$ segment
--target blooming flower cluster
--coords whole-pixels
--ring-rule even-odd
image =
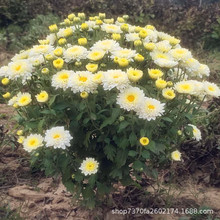
[[[1,81],[4,87],[10,89],[2,96],[8,100],[8,105],[15,107],[18,112],[26,114],[29,107],[37,106],[39,112],[45,116],[52,113],[55,126],[46,125],[42,131],[45,133],[44,137],[40,134],[32,133],[25,138],[21,134],[18,141],[24,145],[24,149],[30,152],[42,146],[65,149],[71,146],[72,132],[74,137],[74,129],[70,131],[59,125],[63,125],[67,128],[81,119],[85,114],[81,111],[76,118],[66,113],[69,118],[65,120],[57,119],[56,111],[58,107],[50,108],[57,98],[69,104],[67,111],[71,109],[74,104],[77,110],[77,99],[80,107],[81,100],[92,101],[95,109],[98,104],[98,112],[104,112],[100,117],[102,121],[107,117],[104,113],[108,110],[107,104],[113,96],[113,102],[108,106],[120,109],[123,115],[129,114],[145,124],[151,126],[153,134],[152,122],[159,126],[164,117],[168,122],[181,117],[175,113],[172,119],[167,119],[167,115],[177,108],[182,113],[205,99],[220,96],[220,89],[215,83],[209,82],[204,78],[210,75],[209,67],[195,59],[190,51],[180,45],[180,40],[165,33],[158,31],[153,25],[147,25],[143,27],[127,24],[127,16],[116,19],[107,19],[103,13],[87,19],[84,13],[79,13],[78,15],[72,14],[59,25],[54,24],[49,26],[50,34],[44,39],[26,51],[22,51],[14,56],[9,64],[0,68]],[[79,168],[84,175],[95,174],[102,164],[90,156],[99,157],[93,153],[85,155]],[[95,127],[96,117],[87,102],[88,112],[92,118],[91,125],[98,131],[106,125],[115,122],[110,120]],[[184,122],[178,129],[184,129],[187,125],[192,127],[194,137],[198,142],[201,138],[201,133],[195,125]],[[140,134],[139,145],[146,146],[153,140]],[[172,160],[180,160],[181,153],[175,150],[171,155]],[[41,123],[36,129],[40,130],[44,122],[40,114]],[[114,152],[107,158],[113,158]],[[83,120],[84,125],[90,120]],[[97,97],[101,103],[96,103]],[[88,128],[83,131],[90,132]],[[114,138],[108,136],[113,142]],[[122,127],[126,128],[126,122]],[[186,103],[187,98],[191,101]],[[97,136],[95,132],[93,139]],[[110,144],[110,140],[105,142]],[[145,131],[149,130],[145,127]]]

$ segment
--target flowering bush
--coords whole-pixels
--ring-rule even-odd
[[[105,14],[100,14],[87,20],[82,12],[77,15],[71,14],[59,25],[54,24],[49,27],[51,34],[30,49],[16,54],[8,65],[1,67],[0,74],[5,92],[4,97],[9,99],[8,104],[14,107],[18,113],[16,118],[21,128],[17,133],[19,137],[18,141],[23,144],[25,150],[31,153],[33,166],[42,168],[48,176],[61,173],[63,182],[69,191],[73,192],[90,207],[94,207],[96,198],[101,198],[113,190],[113,184],[120,182],[124,185],[138,184],[141,179],[142,173],[152,177],[157,176],[157,169],[164,166],[171,159],[181,162],[181,154],[178,149],[179,143],[190,136],[199,141],[201,137],[201,133],[195,124],[195,119],[205,98],[220,97],[220,90],[216,84],[203,80],[210,72],[207,65],[199,63],[192,55],[190,51],[180,46],[180,40],[165,33],[157,31],[154,26],[148,25],[144,27],[134,26],[127,23],[128,16],[118,17],[116,21],[105,18]]]

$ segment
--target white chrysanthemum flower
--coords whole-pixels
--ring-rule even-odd
[[[57,37],[60,38],[64,38],[70,36],[75,31],[75,27],[73,26],[66,28],[60,28],[57,34]]]
[[[189,80],[189,82],[191,82],[194,86],[194,90],[193,95],[200,97],[204,97],[205,94],[204,89],[204,83],[196,80]]]
[[[98,84],[94,82],[93,78],[94,76],[91,72],[87,71],[78,71],[76,72],[71,74],[69,78],[68,85],[68,87],[74,92],[72,93],[84,92],[93,93],[97,88]]]
[[[67,62],[68,64],[68,62],[76,60],[79,61],[82,59],[86,59],[86,57],[88,53],[87,49],[85,47],[81,46],[79,46],[75,45],[75,46],[70,47],[66,50],[64,51],[63,56],[65,60],[65,62]]]
[[[144,38],[144,43],[155,42],[153,43],[157,42],[157,36],[158,38],[157,33],[155,30],[151,30],[147,28],[146,30],[148,35]]]
[[[157,118],[155,117],[161,116],[164,112],[164,104],[157,100],[152,98],[147,98],[146,96],[143,100],[143,101],[139,107],[137,114],[139,118],[145,119],[149,121],[151,120],[155,120]]]
[[[66,149],[66,147],[70,146],[70,141],[72,140],[72,136],[70,135],[69,131],[65,130],[63,126],[56,126],[58,127],[54,127],[46,131],[45,138],[46,146],[49,147],[59,148]]]
[[[184,61],[184,63],[181,63],[181,66],[185,67],[189,72],[193,72],[197,70],[198,69],[200,65],[199,61],[192,57]]]
[[[130,61],[134,60],[133,59],[137,54],[136,50],[126,49],[127,48],[122,48],[116,51],[112,52],[112,54],[111,58],[114,59],[116,57],[121,58],[125,58]]]
[[[37,56],[42,55],[46,55],[50,53],[54,50],[53,46],[49,45],[34,45],[32,49],[30,50],[29,57]]]
[[[117,34],[122,33],[121,29],[119,28],[121,27],[113,24],[105,24],[105,23],[101,25],[101,30],[106,32],[107,33],[111,34],[114,33],[119,33]]]
[[[87,176],[88,175],[94,174],[97,173],[99,165],[99,163],[93,158],[86,158],[81,164],[80,168],[79,168],[83,174]]]
[[[98,27],[98,24],[97,26],[95,21],[86,21],[85,23],[87,24],[89,28],[88,31],[93,31],[94,28]]]
[[[175,60],[179,61],[179,60],[183,61],[187,61],[188,59],[192,58],[192,54],[191,53],[188,49],[182,48],[177,48],[170,50],[169,53]]]
[[[195,140],[200,141],[202,139],[201,132],[195,125],[189,124],[187,124],[193,128],[193,135]]]
[[[53,34],[49,34],[46,38],[46,40],[48,40],[50,45],[54,45],[54,44],[56,40],[56,35],[52,33]]]
[[[30,135],[24,139],[23,144],[24,149],[29,152],[30,152],[38,148],[39,146],[40,148],[43,144],[43,137],[41,135],[37,134],[32,134]]]
[[[17,95],[16,105],[17,103],[19,107],[20,106],[25,106],[27,105],[32,101],[31,94],[27,93],[28,92],[24,93],[19,92]]]
[[[104,57],[105,53],[105,51],[101,50],[92,50],[94,51],[90,51],[87,56],[87,58],[93,61],[96,61],[100,60]]]
[[[195,94],[195,87],[194,83],[190,80],[186,80],[188,81],[182,81],[178,82],[174,85],[175,89],[178,93],[191,94],[191,95]]]
[[[165,53],[171,50],[172,46],[168,43],[170,42],[166,40],[162,40],[164,41],[161,41],[155,44],[155,49],[153,50],[156,50],[160,52]]]
[[[37,66],[43,63],[44,63],[45,60],[44,59],[43,55],[38,55],[33,57],[32,57],[28,59],[27,59],[33,66]]]
[[[200,65],[197,71],[202,77],[205,76],[209,76],[210,74],[210,70],[208,66],[204,64],[200,64]]]
[[[169,75],[169,76],[172,80],[176,80],[177,78],[181,78],[182,80],[186,80],[188,79],[188,75],[184,73],[186,72],[182,69],[180,68],[174,68],[168,73]]]
[[[140,40],[139,34],[137,33],[127,33],[129,34],[125,34],[126,41],[131,42],[135,41],[136,40]]]
[[[9,107],[10,106],[13,106],[17,101],[18,97],[17,96],[13,96],[8,102]]]
[[[7,72],[7,76],[9,79],[13,79],[13,80],[21,77],[24,81],[30,78],[33,70],[33,68],[29,61],[27,60],[17,60],[17,61],[9,63]]]
[[[106,52],[106,53],[116,51],[120,49],[121,47],[120,48],[119,43],[113,40],[107,40],[109,39],[105,40],[101,41],[101,40],[95,43],[91,48],[91,50],[102,50]]]
[[[177,64],[178,66],[178,62],[177,62],[173,60],[160,58],[155,60],[154,59],[154,63],[159,66],[165,68],[172,68],[176,66]]]
[[[144,97],[144,92],[140,89],[137,87],[129,87],[119,93],[117,99],[117,105],[118,103],[120,107],[128,111],[135,110],[142,104]]]
[[[56,89],[61,88],[64,90],[66,90],[68,87],[68,83],[70,75],[74,73],[75,72],[67,70],[63,70],[58,72],[54,75],[53,74],[52,81],[52,86],[56,88]]]
[[[177,149],[175,152],[174,150],[171,154],[171,158],[175,161],[181,161],[181,154]]]
[[[129,80],[127,74],[121,70],[109,70],[103,73],[104,77],[102,81],[103,86],[104,90],[110,90],[114,88],[121,90],[125,88],[129,85]]]
[[[205,90],[206,94],[211,96],[218,97],[220,96],[220,89],[216,84],[209,82],[205,81],[204,83],[203,81],[204,88],[204,92]]]
[[[25,50],[27,51],[22,51],[18,54],[17,54],[11,59],[13,62],[19,60],[27,59],[29,56],[29,54],[30,50]]]
[[[8,77],[8,73],[9,67],[8,66],[4,66],[0,68],[0,77]]]

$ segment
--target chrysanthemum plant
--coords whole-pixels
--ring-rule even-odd
[[[120,182],[124,185],[139,185],[142,175],[157,177],[157,171],[171,160],[181,161],[181,154],[178,148],[180,142],[187,138],[201,139],[201,134],[195,123],[196,117],[199,113],[204,99],[212,97],[218,97],[220,93],[218,86],[205,80],[210,71],[207,65],[199,63],[192,55],[190,51],[180,46],[180,40],[165,33],[157,31],[155,27],[150,25],[143,27],[131,25],[127,23],[128,16],[118,17],[116,21],[105,18],[105,14],[87,18],[83,12],[77,15],[71,14],[59,25],[54,24],[49,27],[51,33],[43,40],[39,40],[39,44],[14,56],[8,66],[1,67],[0,74],[5,91],[4,98],[9,99],[8,104],[14,107],[18,113],[16,117],[21,129],[17,132],[19,136],[18,140],[31,155],[32,165],[41,169],[48,175],[54,175],[61,174],[63,182],[67,189],[83,200],[90,207],[94,207],[98,198],[103,198],[113,190],[113,184]]]

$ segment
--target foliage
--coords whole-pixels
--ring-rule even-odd
[[[85,205],[92,208],[111,192],[115,183],[121,182],[124,186],[133,185],[141,187],[140,182],[143,173],[152,178],[157,178],[159,170],[164,168],[170,163],[170,159],[181,161],[181,155],[177,147],[184,140],[191,137],[197,140],[201,139],[200,131],[193,125],[196,118],[200,113],[200,109],[205,97],[220,96],[220,90],[216,85],[200,79],[210,74],[207,66],[195,60],[190,52],[179,45],[179,40],[167,34],[156,31],[155,27],[149,25],[143,28],[129,26],[126,22],[127,16],[119,17],[113,26],[111,20],[105,20],[105,14],[90,18],[93,22],[86,21],[83,12],[77,16],[73,15],[57,26],[53,25],[49,27],[52,33],[44,40],[40,41],[40,45],[34,45],[32,49],[20,52],[14,56],[8,66],[2,67],[0,71],[2,77],[9,77],[11,81],[7,87],[13,97],[9,101],[8,105],[13,105],[17,112],[16,119],[24,131],[26,137],[23,143],[24,148],[32,154],[32,166],[45,171],[46,175],[62,175],[63,182],[69,191],[75,194],[77,199],[82,197]],[[63,133],[54,133],[50,136],[50,130],[59,127],[65,128],[66,132],[72,136],[73,140],[67,135]],[[83,161],[89,158],[94,158],[97,164],[82,168]],[[137,35],[139,41],[129,40],[128,33]],[[187,61],[195,61],[196,66],[190,66]],[[98,66],[98,70],[90,70],[93,64]],[[83,38],[83,46],[79,46],[79,38]],[[153,48],[149,48],[145,45],[150,42]],[[102,46],[91,48],[100,42]],[[41,134],[33,139],[33,134]],[[112,31],[120,34],[112,35]],[[152,71],[159,75],[155,77]]]
[[[212,29],[211,33],[208,33],[205,37],[205,43],[204,47],[207,49],[212,49],[219,50],[220,52],[220,17],[218,18],[216,23],[212,25]]]
[[[1,30],[0,35],[0,46],[5,47],[5,49],[10,50],[17,51],[23,49],[27,49],[32,45],[37,42],[37,40],[42,38],[45,37],[48,32],[48,30],[47,26],[53,23],[54,22],[59,22],[59,18],[56,16],[52,14],[47,14],[49,15],[38,15],[34,18],[30,20],[26,23],[24,25],[16,24],[16,22],[9,25]]]

